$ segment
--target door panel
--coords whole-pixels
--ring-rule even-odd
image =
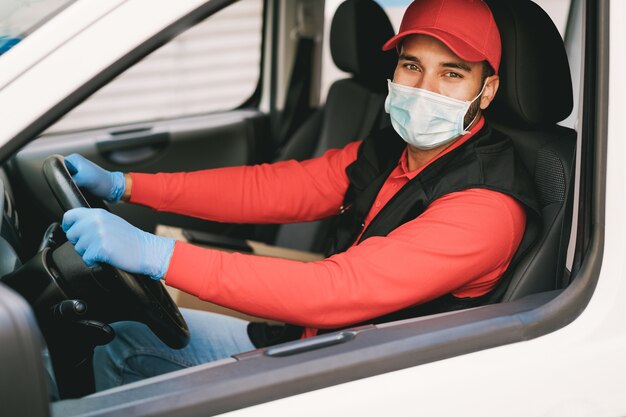
[[[48,215],[37,228],[45,227],[49,221],[61,219],[61,211],[49,190],[41,171],[42,164],[46,157],[53,154],[67,155],[75,151],[108,170],[126,172],[133,171],[150,173],[188,171],[261,162],[266,137],[267,117],[260,112],[249,110],[239,110],[220,114],[147,124],[133,125],[69,134],[47,135],[36,140],[19,152],[10,164],[11,176],[20,183],[13,186],[21,190],[19,198],[28,201],[27,206],[42,210]],[[216,232],[226,232],[229,226],[173,214],[159,212],[140,206],[123,203],[110,205],[111,210],[144,230],[153,231],[157,223]]]

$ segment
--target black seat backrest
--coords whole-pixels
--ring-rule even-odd
[[[352,77],[335,81],[329,89],[325,104],[313,114],[289,140],[277,160],[297,159],[301,160],[322,155],[327,150],[333,148],[341,148],[352,141],[362,139],[372,131],[378,129],[386,123],[387,119],[384,113],[384,103],[387,93],[387,79],[392,78],[397,59],[395,52],[382,52],[382,45],[394,35],[394,30],[384,10],[373,0],[348,0],[340,4],[333,18],[330,33],[330,48],[333,59],[337,67],[343,71],[350,73]],[[273,241],[272,233],[277,231],[276,244],[283,246],[306,250],[315,250],[326,239],[318,233],[319,222],[283,225],[278,228],[261,227],[261,240]]]
[[[396,54],[382,51],[382,45],[394,34],[394,30],[384,10],[373,0],[348,0],[339,5],[333,17],[330,32],[330,49],[333,60],[340,70],[352,74],[350,78],[342,79],[334,82],[329,89],[325,104],[294,133],[281,153],[278,159],[304,159],[320,155],[328,149],[342,147],[352,141],[363,138],[374,128],[374,122],[382,111],[387,91],[387,79],[392,78],[396,60]]]
[[[572,109],[572,84],[566,52],[560,34],[548,16],[540,7],[528,0],[488,0],[501,34],[503,48],[500,70],[500,87],[496,97],[486,112],[486,118],[493,127],[509,135],[527,168],[534,178],[543,217],[543,228],[536,244],[518,263],[514,269],[502,300],[514,300],[529,294],[555,289],[562,286],[572,218],[573,186],[575,162],[576,134],[574,130],[556,125],[569,115]]]

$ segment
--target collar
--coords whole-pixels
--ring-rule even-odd
[[[485,123],[485,120],[482,114],[480,119],[470,131],[453,142],[453,144],[437,155],[421,167],[413,171],[409,171],[408,166],[408,147],[406,147],[402,153],[398,162],[399,169],[394,170],[393,178],[398,178],[405,177],[409,180],[413,179],[429,165],[441,157],[451,152],[459,147],[466,142],[482,129]]]

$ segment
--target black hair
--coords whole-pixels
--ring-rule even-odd
[[[484,85],[486,78],[487,78],[495,74],[494,70],[489,63],[485,60],[486,61],[482,61],[482,67],[481,82],[481,86]]]

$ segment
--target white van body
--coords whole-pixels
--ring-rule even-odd
[[[592,249],[600,256],[591,264],[584,263],[578,274],[597,274],[597,285],[591,289],[578,288],[575,284],[547,303],[547,309],[559,309],[568,291],[593,291],[589,302],[574,320],[541,336],[467,353],[276,399],[260,400],[255,405],[226,412],[230,416],[316,416],[320,415],[399,416],[409,415],[544,416],[626,416],[626,314],[626,220],[626,176],[624,126],[626,111],[626,80],[621,74],[626,66],[626,2],[619,0],[604,1],[602,7],[609,8],[608,35],[609,48],[600,52],[600,58],[608,57],[609,69],[606,88],[609,93],[607,105],[605,155],[596,155],[598,165],[607,167],[597,189],[598,198],[604,198],[600,240],[595,240]],[[61,103],[91,83],[117,62],[121,63],[147,40],[203,5],[206,0],[111,0],[104,2],[80,0],[72,4],[0,58],[0,148],[9,149],[25,130],[42,119]],[[136,415],[162,415],[158,409],[152,410],[138,399],[147,408]],[[115,415],[116,405],[99,413],[74,415]],[[268,87],[271,77],[266,73],[260,83]],[[185,394],[179,401],[189,401],[193,396]],[[51,415],[61,413],[52,404]],[[574,124],[580,127],[581,108],[578,117]],[[118,387],[118,393],[132,387]],[[169,377],[156,377],[157,382]],[[183,413],[170,415],[196,415]]]

